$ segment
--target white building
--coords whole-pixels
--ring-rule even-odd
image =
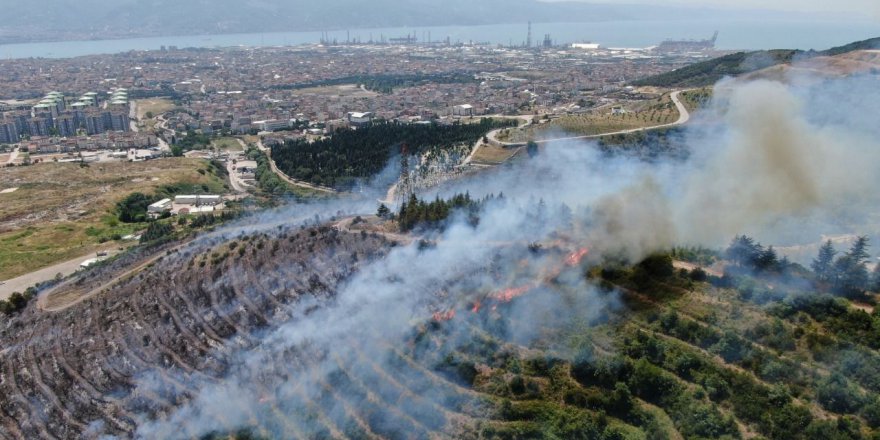
[[[359,126],[366,125],[371,123],[373,119],[373,112],[348,112],[348,120],[351,125],[355,126]]]
[[[255,126],[261,131],[274,131],[282,129],[288,128],[292,125],[289,120],[266,120],[262,121],[254,121],[253,124]]]
[[[573,49],[587,50],[590,51],[600,50],[601,48],[600,44],[592,43],[575,43],[571,45]]]
[[[221,201],[221,195],[177,195],[174,200],[174,204],[179,205],[211,206],[218,205]]]
[[[172,202],[171,199],[166,198],[152,204],[148,206],[148,214],[151,218],[155,218],[159,217],[163,213],[171,210],[172,206]]]
[[[469,117],[473,117],[475,113],[472,105],[468,104],[463,104],[461,105],[457,105],[453,107],[453,116]]]

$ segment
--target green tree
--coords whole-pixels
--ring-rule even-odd
[[[873,272],[872,279],[872,289],[876,292],[880,292],[880,264],[877,264]]]
[[[140,243],[145,243],[157,240],[168,236],[174,231],[171,225],[167,223],[157,221],[150,224],[148,228],[142,235],[140,239]]]
[[[125,223],[134,223],[146,221],[147,211],[148,206],[153,203],[155,198],[139,192],[134,192],[121,201],[117,203],[116,207],[119,220]]]
[[[830,281],[833,273],[833,262],[837,252],[834,248],[831,240],[827,240],[820,248],[817,258],[813,260],[810,266],[820,281]]]
[[[644,259],[643,261],[639,263],[639,267],[645,270],[646,273],[653,278],[666,278],[672,276],[674,272],[673,261],[671,256],[667,254],[654,254]]]
[[[869,286],[869,275],[865,264],[869,257],[867,252],[868,242],[868,238],[864,236],[859,236],[848,252],[837,259],[834,264],[834,271],[835,287],[838,292],[845,295],[856,295],[865,291]]]
[[[756,243],[752,238],[745,235],[735,237],[731,244],[724,253],[726,258],[741,267],[752,267],[756,260],[763,250],[760,244]]]
[[[380,204],[377,210],[377,216],[383,219],[387,219],[391,212],[389,208],[384,204]]]
[[[526,146],[527,154],[528,154],[530,158],[536,157],[539,151],[539,148],[537,143],[533,141],[528,141],[527,145]]]
[[[864,405],[863,398],[857,388],[846,379],[842,374],[835,372],[819,383],[816,393],[817,399],[822,406],[827,409],[837,413],[852,414],[858,411]]]

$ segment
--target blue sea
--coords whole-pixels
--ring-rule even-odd
[[[533,23],[533,41],[540,42],[545,34],[549,34],[556,44],[583,42],[599,43],[606,47],[645,47],[655,45],[666,39],[707,39],[717,30],[719,34],[716,48],[725,50],[786,48],[797,49],[823,49],[856,41],[880,36],[880,22],[865,20],[842,21],[737,19],[728,20],[634,21],[611,21],[587,23]],[[109,40],[46,42],[0,45],[0,58],[5,59],[38,57],[63,58],[99,54],[119,53],[134,50],[156,50],[162,46],[193,47],[207,48],[241,46],[286,46],[320,42],[321,32],[290,32],[158,37]],[[452,43],[486,42],[505,45],[524,43],[528,26],[524,23],[474,26],[415,27],[349,30],[330,32],[328,36],[341,42],[348,38],[364,40],[399,37],[414,33],[419,40],[444,41],[448,38]]]

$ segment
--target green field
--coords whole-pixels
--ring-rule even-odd
[[[222,137],[212,141],[211,146],[218,150],[232,152],[241,152],[245,150],[241,145],[236,138],[230,137]]]

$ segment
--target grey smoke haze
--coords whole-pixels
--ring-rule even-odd
[[[426,323],[433,312],[454,309],[459,314],[445,325],[447,342],[435,353],[413,353],[414,358],[439,359],[472,338],[472,328],[485,329],[485,318],[466,310],[475,296],[539,279],[556,266],[554,256],[536,256],[526,251],[525,243],[563,241],[566,252],[587,245],[593,262],[605,256],[622,256],[634,260],[676,244],[722,245],[737,233],[756,235],[766,244],[812,242],[823,232],[877,233],[878,135],[878,94],[875,76],[793,86],[764,82],[718,84],[716,105],[687,133],[690,159],[650,164],[623,156],[607,158],[587,142],[566,142],[548,146],[535,158],[438,189],[441,194],[467,190],[474,196],[504,192],[505,201],[488,204],[475,228],[459,217],[438,237],[436,247],[419,251],[417,244],[397,248],[356,275],[340,291],[337,297],[314,310],[300,303],[293,319],[268,330],[254,350],[237,350],[228,376],[220,381],[194,381],[195,397],[161,420],[144,420],[136,436],[143,438],[188,438],[220,430],[253,425],[273,437],[311,436],[319,429],[307,414],[317,406],[328,419],[353,421],[352,405],[382,406],[379,418],[391,429],[420,431],[445,420],[443,407],[447,395],[423,374],[406,377],[394,352],[406,350],[414,328]],[[497,332],[526,346],[559,321],[590,323],[619,306],[615,295],[603,294],[585,281],[576,268],[563,270],[558,287],[536,286],[533,292],[510,303],[506,319],[515,325]],[[322,211],[324,217],[375,203],[349,202],[293,207],[264,217],[247,229],[274,229],[276,223],[295,223]],[[359,381],[377,381],[378,370],[395,371],[422,393],[414,396],[393,388],[390,381],[375,382],[374,393],[403,396],[378,402],[365,396]],[[140,389],[151,389],[150,375],[141,378]],[[852,118],[840,116],[841,107],[860,115]],[[328,397],[326,384],[333,382],[336,395]],[[239,226],[220,233],[238,234]],[[571,216],[560,206],[571,206]]]

